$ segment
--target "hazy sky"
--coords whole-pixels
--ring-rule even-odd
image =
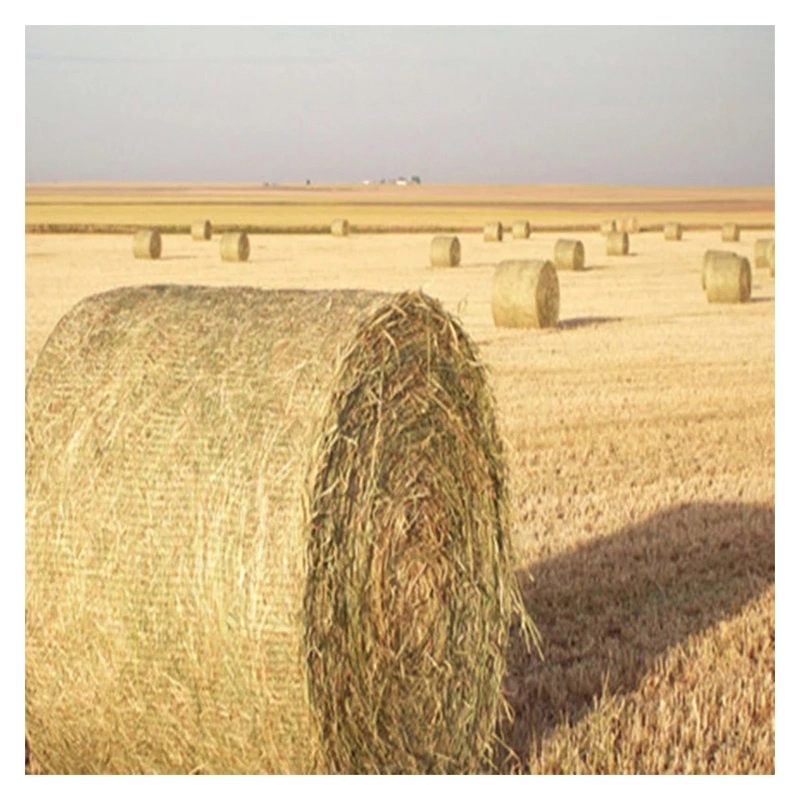
[[[59,180],[228,181],[355,181],[415,175],[430,183],[594,183],[688,185],[774,185],[775,170],[775,27],[30,27],[26,29],[25,109],[26,182]]]

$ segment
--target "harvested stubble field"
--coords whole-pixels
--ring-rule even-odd
[[[462,320],[488,366],[511,482],[514,541],[524,599],[544,639],[544,661],[514,638],[504,690],[514,714],[500,732],[508,747],[497,752],[504,771],[550,773],[772,773],[775,765],[775,501],[774,282],[767,269],[753,269],[752,302],[738,305],[709,305],[700,286],[703,254],[708,249],[730,249],[753,260],[754,243],[774,221],[772,192],[722,190],[706,200],[679,191],[641,192],[650,210],[636,207],[632,191],[606,190],[607,211],[503,208],[501,200],[518,201],[514,194],[465,192],[480,207],[453,209],[453,225],[475,225],[475,233],[460,233],[461,267],[430,268],[430,234],[324,236],[250,234],[250,261],[228,265],[219,259],[219,233],[209,242],[193,241],[188,234],[164,234],[160,261],[134,261],[130,235],[30,234],[26,235],[26,372],[60,316],[87,295],[124,285],[172,283],[314,289],[356,288],[391,291],[422,288]],[[593,222],[629,211],[647,226],[678,218],[685,224],[683,241],[666,242],[660,230],[631,234],[630,256],[606,256],[604,239],[597,231],[575,234],[585,246],[586,271],[559,273],[561,308],[559,327],[549,330],[500,330],[493,327],[490,302],[494,267],[501,259],[550,259],[559,233],[535,231],[544,216],[555,226]],[[45,214],[46,206],[27,206],[28,222],[185,223],[201,216],[220,221],[203,205],[164,217],[153,192],[125,191],[148,211],[133,219],[102,203],[84,218]],[[315,198],[292,209],[291,224],[328,223],[339,215],[359,226],[359,211],[388,228],[409,219],[450,223],[427,207],[408,204],[408,218],[397,217],[398,204],[353,206],[317,204]],[[534,228],[531,239],[486,243],[479,229],[487,219],[502,218],[506,225],[528,214]],[[741,241],[721,245],[718,225],[734,217],[742,223]]]

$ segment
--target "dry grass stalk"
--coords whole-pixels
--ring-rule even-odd
[[[606,255],[627,255],[629,252],[629,237],[627,231],[618,231],[610,233],[606,237]]]
[[[524,328],[543,328],[556,326],[559,318],[560,296],[558,275],[552,262],[548,260],[508,260],[500,263],[495,270],[492,292],[492,314],[494,323],[497,327]]]
[[[554,252],[554,266],[559,270],[580,270],[584,269],[585,263],[585,254],[583,242],[576,240],[558,239],[555,245]]]
[[[450,236],[438,236],[433,238],[431,245],[431,251],[430,258],[432,267],[451,267],[460,265],[461,250],[460,243],[458,237]]]
[[[503,238],[503,229],[502,222],[490,222],[485,224],[484,229],[484,241],[489,242],[500,242]]]
[[[600,232],[604,235],[606,235],[617,230],[617,221],[613,219],[601,222],[600,227]]]
[[[205,219],[203,220],[197,220],[191,224],[191,239],[200,241],[212,239],[212,226],[210,220]]]
[[[768,239],[760,239],[755,242],[754,251],[754,264],[755,268],[769,268],[771,261],[774,261],[774,238]]]
[[[749,300],[751,293],[751,284],[752,280],[750,263],[747,259],[734,253],[722,253],[718,252],[712,255],[706,254],[704,261],[705,289],[708,302],[731,303],[737,303]]]
[[[133,254],[135,258],[146,259],[156,259],[160,258],[162,250],[162,240],[160,232],[155,229],[143,229],[135,232],[133,239]]]
[[[531,230],[529,221],[525,220],[518,220],[513,223],[512,228],[512,235],[514,239],[529,239]]]
[[[33,368],[26,389],[26,732],[32,754],[49,773],[473,772],[481,768],[494,742],[512,613],[524,613],[511,562],[504,458],[484,368],[472,341],[437,302],[417,292],[395,296],[359,291],[266,291],[248,288],[156,286],[119,289],[83,300],[59,322]]]
[[[668,222],[664,224],[664,236],[665,240],[674,241],[679,241],[682,239],[683,229],[681,223],[677,222]]]
[[[349,221],[346,219],[335,219],[331,225],[331,232],[332,236],[345,237],[349,235]]]
[[[220,242],[220,250],[222,261],[247,261],[250,254],[250,245],[248,235],[244,232],[230,232],[222,235]]]
[[[729,242],[740,241],[740,227],[735,223],[725,223],[721,229],[721,237],[722,241]]]

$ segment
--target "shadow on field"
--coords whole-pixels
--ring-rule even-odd
[[[576,318],[558,321],[558,328],[564,330],[568,330],[585,327],[598,325],[613,322],[619,322],[623,319],[620,317],[612,317],[599,316],[595,317],[590,317]]]
[[[684,504],[577,549],[518,571],[525,604],[543,637],[544,662],[535,654],[527,654],[518,632],[513,632],[504,691],[513,711],[513,721],[503,725],[499,733],[509,749],[498,755],[508,771],[526,771],[531,752],[538,752],[542,739],[563,719],[573,725],[593,708],[593,700],[603,692],[619,694],[635,690],[655,659],[669,649],[722,620],[736,615],[744,605],[774,584],[774,506],[744,504]]]

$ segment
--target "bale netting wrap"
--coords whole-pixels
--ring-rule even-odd
[[[551,261],[547,260],[511,260],[501,262],[496,268],[493,280],[491,307],[494,324],[498,327],[518,328],[543,328],[556,326],[558,322],[560,303],[560,295],[558,275]]]
[[[705,270],[705,289],[708,302],[729,303],[736,303],[745,302],[750,299],[752,278],[749,260],[734,253],[719,253],[709,258]]]
[[[515,239],[528,239],[530,236],[531,230],[529,221],[525,220],[517,220],[512,225],[512,237]]]
[[[331,225],[331,234],[334,236],[345,237],[349,235],[349,223],[347,219],[335,219]]]
[[[248,235],[244,232],[229,232],[223,234],[220,240],[220,253],[223,261],[247,261],[250,254],[250,245]]]
[[[769,268],[771,260],[774,260],[774,239],[760,239],[755,242],[754,251],[754,264],[755,268]]]
[[[460,242],[458,237],[448,236],[437,236],[432,239],[431,246],[430,260],[433,267],[447,267],[458,266],[460,263],[461,251]]]
[[[668,222],[664,224],[664,239],[670,241],[678,241],[682,240],[683,230],[681,223],[677,222]]]
[[[740,227],[735,223],[727,223],[722,226],[721,233],[721,237],[722,241],[732,242],[740,240]]]
[[[580,270],[584,269],[585,263],[585,252],[583,243],[577,240],[558,239],[554,248],[554,266],[559,270]]]
[[[600,223],[600,232],[604,235],[606,235],[617,230],[617,224],[616,220],[606,220]]]
[[[56,773],[477,772],[493,745],[512,614],[523,614],[510,552],[505,467],[484,367],[471,340],[437,302],[418,292],[394,296],[358,291],[267,291],[250,288],[153,286],[120,289],[84,300],[60,321],[39,356],[26,388],[26,737],[43,770]]]
[[[606,255],[627,255],[629,252],[629,237],[627,231],[616,231],[607,235],[606,240]]]
[[[502,222],[490,222],[485,224],[484,229],[484,241],[489,242],[498,242],[503,240],[503,229]]]
[[[191,239],[199,241],[212,239],[212,225],[209,219],[208,219],[194,221],[191,226]]]
[[[135,232],[133,239],[133,254],[135,258],[146,259],[156,259],[160,258],[162,250],[162,240],[160,232],[155,229],[143,229]]]

